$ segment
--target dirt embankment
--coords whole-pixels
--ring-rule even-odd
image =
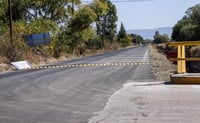
[[[172,64],[169,60],[167,60],[166,56],[162,53],[158,51],[155,45],[151,45],[150,43],[149,48],[150,52],[151,62],[153,73],[156,79],[156,80],[163,81],[169,81],[170,79],[170,73],[171,73],[177,70],[175,69],[177,68],[176,65]]]

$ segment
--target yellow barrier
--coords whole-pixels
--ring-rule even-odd
[[[185,41],[183,42],[171,42],[167,45],[170,46],[178,47],[177,48],[177,52],[178,50],[177,55],[177,59],[172,58],[172,59],[169,60],[176,61],[177,61],[177,73],[186,73],[186,61],[200,61],[200,58],[186,58],[185,55],[185,46],[193,46],[200,45],[200,41]]]

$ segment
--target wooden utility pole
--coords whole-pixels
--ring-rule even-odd
[[[8,3],[9,7],[8,5],[9,10],[8,8],[9,12],[9,20],[10,34],[10,38],[11,46],[13,46],[13,40],[12,36],[13,38],[12,27],[12,10],[11,3],[12,5],[11,0],[8,0]]]

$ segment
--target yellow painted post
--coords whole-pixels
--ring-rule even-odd
[[[182,69],[181,66],[182,68],[181,55],[182,55],[181,52],[181,45],[179,45],[177,46],[178,50],[177,48],[178,52],[177,53],[178,60],[177,61],[177,68],[178,66],[177,71],[178,73],[182,73]]]
[[[186,73],[186,66],[185,53],[185,45],[184,44],[182,45],[178,45],[178,53],[177,51],[178,55],[177,53],[178,59],[177,64],[178,64],[177,67],[178,65],[178,69],[177,72],[180,73]]]
[[[180,72],[185,73],[186,73],[186,66],[185,53],[185,45],[182,45],[181,48],[181,54],[182,52],[181,57],[182,55],[181,65],[182,71]]]

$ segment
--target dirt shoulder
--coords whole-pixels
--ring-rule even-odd
[[[169,81],[170,79],[170,73],[174,72],[175,70],[176,72],[176,65],[172,64],[173,63],[169,61],[164,54],[158,51],[155,45],[150,44],[149,47],[150,54],[151,60],[152,70],[154,75],[156,79],[156,80],[161,81]]]

